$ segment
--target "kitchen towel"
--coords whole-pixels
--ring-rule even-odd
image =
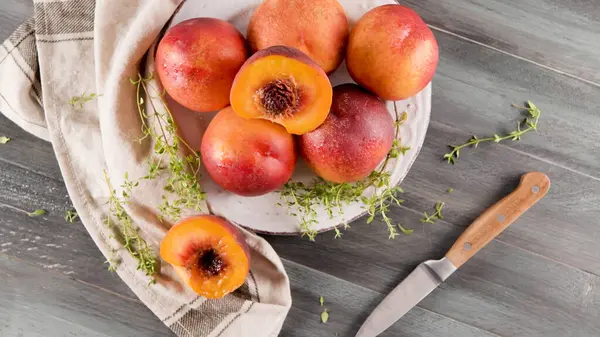
[[[234,293],[220,300],[209,300],[198,296],[183,285],[167,263],[162,263],[155,284],[149,284],[150,278],[137,268],[138,261],[132,257],[117,237],[115,226],[107,227],[104,222],[109,216],[109,190],[104,174],[118,194],[127,177],[140,177],[147,174],[152,140],[141,142],[137,140],[141,135],[141,122],[136,103],[136,89],[130,79],[138,79],[138,73],[149,78],[153,65],[153,52],[166,24],[183,0],[34,0],[34,16],[19,27],[0,47],[0,111],[25,130],[52,143],[65,183],[74,206],[91,237],[122,279],[156,315],[180,337],[245,337],[277,336],[291,305],[289,281],[279,257],[265,240],[241,228],[251,250],[251,271],[244,285]],[[165,178],[163,173],[157,180],[144,180],[135,188],[125,209],[133,224],[158,256],[158,245],[171,224],[158,216]],[[186,216],[198,213],[209,213],[205,203],[199,212],[185,212]],[[89,100],[71,101],[72,97],[89,97]],[[159,98],[146,96],[145,105]],[[150,84],[158,88],[161,84],[152,79]]]

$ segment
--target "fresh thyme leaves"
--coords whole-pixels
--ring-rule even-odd
[[[84,93],[78,96],[71,97],[70,101],[69,99],[69,104],[74,107],[79,106],[79,108],[83,108],[84,104],[89,101],[96,99],[97,97],[101,96],[94,93],[88,94]]]
[[[42,209],[38,209],[28,213],[26,214],[30,217],[35,217],[43,215],[47,214],[46,213],[46,211]]]
[[[391,149],[379,169],[374,171],[364,180],[354,183],[334,183],[318,178],[309,186],[301,182],[288,181],[280,192],[282,201],[279,205],[285,204],[288,208],[290,215],[299,217],[302,235],[306,235],[313,242],[318,232],[313,228],[317,221],[316,206],[322,205],[330,218],[336,215],[343,215],[343,208],[345,204],[361,202],[369,215],[367,223],[371,223],[379,215],[389,229],[389,238],[393,239],[399,234],[398,229],[407,235],[413,231],[406,229],[399,224],[394,224],[392,219],[388,215],[391,203],[399,205],[404,201],[397,198],[397,194],[404,191],[398,186],[392,186],[390,174],[386,170],[390,160],[406,153],[410,148],[401,146],[398,139],[400,125],[407,119],[407,112],[400,114],[395,104],[395,140]],[[371,187],[377,189],[370,198],[363,196],[364,192]],[[335,227],[335,238],[341,237],[342,233],[339,228]],[[348,229],[348,224],[343,224],[344,229]]]
[[[122,191],[120,197],[113,187],[106,171],[104,171],[104,178],[109,190],[109,210],[112,216],[106,217],[104,221],[107,227],[113,228],[114,226],[118,227],[123,243],[124,248],[126,248],[130,255],[138,261],[137,269],[142,271],[153,279],[154,274],[157,272],[158,262],[152,250],[144,239],[138,232],[137,228],[134,227],[132,219],[127,213],[124,206],[128,202],[132,189],[137,186],[140,182],[133,182],[128,179],[128,175],[126,173],[124,182],[121,186]],[[109,262],[110,266],[114,268],[113,264]]]
[[[470,138],[468,142],[460,145],[449,145],[451,151],[445,154],[443,157],[449,164],[454,164],[460,155],[460,150],[469,146],[477,147],[480,143],[492,141],[496,143],[509,139],[513,141],[519,141],[522,135],[532,130],[537,131],[537,127],[541,112],[532,102],[528,101],[527,103],[528,107],[522,107],[514,105],[512,106],[517,108],[522,109],[528,112],[529,116],[522,121],[517,122],[517,129],[503,136],[496,134],[492,137],[482,138],[478,138],[475,134]],[[526,127],[523,130],[522,127]]]
[[[4,136],[0,136],[0,144],[7,144],[10,140],[11,142],[11,138]]]
[[[320,296],[319,300],[320,306],[323,306],[324,304],[324,297],[322,296]]]
[[[423,213],[424,217],[419,220],[423,223],[429,223],[433,224],[435,223],[437,219],[443,220],[442,210],[445,204],[444,202],[437,202],[435,206],[435,213],[434,213],[430,215],[426,212]]]
[[[71,223],[75,222],[78,218],[79,217],[75,210],[67,210],[65,213],[65,221]]]
[[[103,263],[105,264],[108,264],[108,271],[111,272],[116,272],[116,264],[109,260],[107,260]]]
[[[148,173],[143,179],[154,179],[164,170],[168,171],[169,175],[163,190],[169,194],[163,196],[159,209],[163,216],[176,220],[180,219],[182,209],[186,208],[200,211],[206,196],[198,181],[198,174],[200,169],[201,159],[200,154],[193,149],[185,140],[178,135],[176,125],[172,114],[164,98],[164,92],[160,92],[150,84],[153,74],[144,79],[139,73],[137,79],[129,79],[136,88],[136,99],[138,111],[142,122],[142,129],[143,137],[137,140],[141,142],[148,137],[154,139],[154,157],[150,159],[148,164],[149,168]],[[145,111],[143,95],[148,97],[150,111]],[[160,105],[156,106],[152,98],[160,99]],[[182,150],[190,153],[185,156],[181,155]],[[150,124],[157,125],[153,129]]]
[[[447,193],[450,193],[454,192],[454,188],[451,187],[446,190]]]
[[[323,323],[327,323],[329,318],[329,313],[327,309],[323,309],[325,310],[321,313],[320,318],[321,316],[321,322]]]

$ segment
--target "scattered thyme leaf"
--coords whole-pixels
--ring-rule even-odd
[[[451,187],[446,190],[447,193],[450,193],[454,192],[454,188]]]
[[[70,98],[69,104],[74,107],[79,106],[79,108],[83,108],[84,104],[89,101],[93,100],[102,95],[95,94],[95,93],[88,94],[84,93],[78,96],[74,96]]]
[[[128,251],[131,256],[137,260],[138,264],[137,269],[142,271],[153,280],[158,266],[158,262],[151,248],[142,236],[138,233],[138,229],[134,227],[132,219],[127,213],[124,206],[128,202],[131,191],[137,184],[127,179],[128,175],[121,187],[122,191],[121,197],[118,196],[116,191],[113,187],[106,171],[104,171],[104,178],[109,190],[109,200],[108,202],[110,215],[104,219],[105,225],[118,231],[122,239],[124,248]]]
[[[0,144],[7,144],[10,140],[11,142],[11,138],[4,136],[0,136]]]
[[[502,135],[495,134],[491,137],[479,138],[474,134],[466,143],[459,145],[448,145],[451,151],[443,155],[443,159],[447,161],[447,163],[454,164],[460,155],[460,149],[471,146],[475,148],[482,142],[492,142],[499,143],[502,141],[509,139],[513,141],[520,141],[522,135],[532,130],[536,132],[541,112],[532,102],[528,101],[527,103],[528,107],[523,107],[514,105],[512,106],[527,111],[529,115],[525,120],[517,123],[516,130],[512,131],[506,135],[500,136]],[[527,128],[522,129],[525,125]]]
[[[46,211],[42,209],[38,209],[28,213],[26,214],[30,217],[35,217],[43,215],[47,214],[46,213]]]
[[[443,218],[442,211],[445,204],[444,202],[437,202],[435,206],[435,208],[436,212],[430,215],[426,212],[423,213],[424,217],[419,220],[423,223],[429,223],[433,224],[435,223],[437,219],[443,220]]]
[[[401,224],[397,224],[397,225],[402,232],[406,235],[410,235],[415,231],[412,229],[405,229]]]
[[[320,316],[321,318],[321,322],[323,323],[327,323],[329,318],[329,314],[327,309],[323,309],[325,310],[322,312]]]
[[[79,217],[75,210],[67,210],[65,213],[65,221],[71,223],[75,222],[78,218]]]
[[[321,295],[319,299],[320,305],[321,306],[325,305],[324,304],[324,297],[322,296]]]
[[[302,236],[306,236],[313,242],[317,234],[313,227],[317,222],[317,213],[315,209],[318,205],[322,205],[330,218],[339,215],[343,216],[343,208],[345,204],[354,203],[361,203],[368,214],[367,223],[371,223],[378,215],[388,227],[390,240],[399,235],[398,228],[404,233],[412,232],[394,223],[388,214],[391,204],[399,205],[404,201],[396,196],[404,191],[398,186],[392,186],[390,173],[386,171],[390,159],[395,158],[409,150],[409,147],[402,147],[398,139],[400,126],[407,118],[407,112],[400,114],[395,103],[395,138],[392,148],[379,169],[372,172],[368,177],[361,181],[353,183],[332,183],[319,178],[315,179],[312,184],[307,185],[301,182],[288,181],[280,191],[281,200],[279,204],[287,206],[290,215],[299,217]],[[363,195],[366,190],[373,187],[377,189],[370,198]],[[335,231],[335,238],[341,237],[342,233],[336,226]],[[345,222],[344,229],[349,228]]]

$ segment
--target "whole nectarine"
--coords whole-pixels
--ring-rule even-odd
[[[197,18],[184,21],[174,26],[167,31],[159,43],[156,53],[156,71],[167,93],[180,104],[190,109],[201,112],[215,111],[223,108],[229,104],[229,94],[233,80],[237,72],[248,57],[248,49],[244,37],[233,25],[223,20],[211,18]]]
[[[335,183],[354,182],[364,179],[381,163],[391,149],[394,138],[394,123],[385,103],[375,96],[354,84],[344,84],[333,88],[333,102],[330,113],[324,123],[315,130],[299,137],[299,146],[301,154],[312,169],[322,178]]]
[[[349,24],[343,8],[337,0],[265,0],[254,13],[250,21],[247,34],[250,45],[253,51],[257,51],[273,46],[282,45],[298,49],[310,57],[327,73],[332,72],[342,63],[349,33]]]
[[[201,153],[204,166],[211,178],[224,189],[242,196],[253,196],[265,194],[279,188],[289,180],[294,170],[297,158],[294,139],[282,126],[263,119],[246,119],[238,116],[230,106],[219,112],[210,123],[203,136],[201,147]]]
[[[438,62],[438,44],[432,32],[417,13],[410,9],[400,5],[391,4],[377,7],[366,13],[356,24],[351,31],[346,56],[346,64],[351,77],[359,84],[385,100],[400,100],[413,96],[423,89],[431,80],[436,70]]]

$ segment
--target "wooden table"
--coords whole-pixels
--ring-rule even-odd
[[[367,226],[362,218],[339,240],[330,233],[318,236],[315,243],[295,237],[267,237],[283,259],[291,280],[294,304],[280,336],[316,337],[353,336],[362,322],[379,301],[422,260],[441,257],[457,237],[478,214],[514,188],[522,172],[538,170],[548,173],[552,181],[551,193],[386,332],[383,336],[520,336],[600,336],[600,22],[600,7],[597,1],[555,0],[410,0],[405,3],[417,10],[432,27],[440,46],[441,59],[433,84],[432,122],[421,154],[404,182],[406,204],[393,208],[393,218],[416,232],[388,241],[386,228],[379,220]],[[107,271],[104,259],[80,223],[66,223],[62,216],[71,205],[50,145],[26,133],[0,116],[0,134],[14,139],[0,150],[0,336],[169,336],[173,335],[133,294],[117,276]],[[531,99],[543,112],[538,132],[525,135],[522,141],[489,144],[463,152],[455,167],[440,160],[450,143],[464,142],[471,134],[484,135],[509,131],[522,116],[510,103],[522,103]],[[5,39],[33,10],[30,0],[1,0],[0,5],[0,39]],[[423,211],[430,211],[438,200],[446,202],[444,220],[431,225],[419,223]],[[328,324],[320,324],[318,298],[322,295],[331,314]],[[19,210],[30,210],[44,207],[50,214],[31,219]]]

